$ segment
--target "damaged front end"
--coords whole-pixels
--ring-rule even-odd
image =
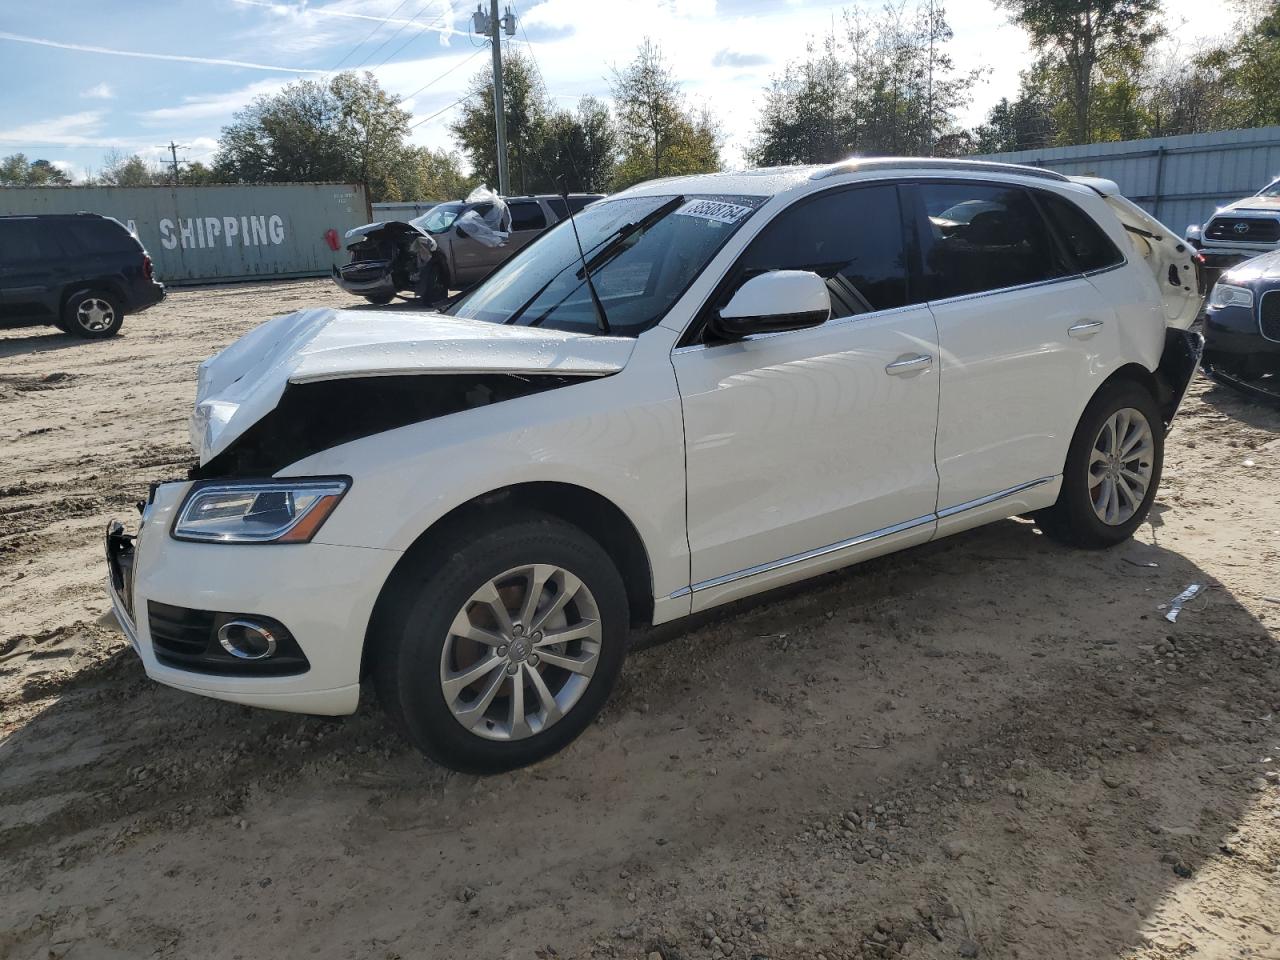
[[[387,303],[398,293],[414,289],[418,263],[411,246],[415,239],[430,236],[409,223],[398,221],[371,223],[351,230],[346,235],[351,261],[345,265],[332,267],[332,279],[343,290],[377,303]]]
[[[617,373],[626,363],[636,342],[628,338],[594,336],[425,314],[409,316],[311,309],[272,320],[254,330],[200,367],[196,406],[191,421],[191,440],[200,460],[190,478],[267,477],[315,453],[365,437],[413,424]]]

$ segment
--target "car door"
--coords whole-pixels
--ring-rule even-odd
[[[0,317],[7,319],[48,319],[53,317],[57,308],[59,280],[63,259],[58,245],[49,231],[44,230],[37,218],[0,218]]]
[[[1076,270],[1050,230],[1030,192],[1020,186],[971,181],[918,183],[915,188],[924,275],[938,329],[941,362],[939,419],[935,452],[939,477],[939,533],[1044,505],[1042,498],[1051,502],[1077,420],[1099,379],[1097,375],[1119,353],[1116,314],[1087,277]]]
[[[937,488],[933,446],[938,400],[936,329],[930,311],[909,287],[908,246],[897,188],[892,183],[832,190],[796,202],[765,226],[726,277],[701,318],[721,307],[746,278],[773,269],[813,270],[827,280],[834,316],[821,326],[721,343],[707,338],[677,348],[672,354],[685,420],[691,586],[695,610],[844,564],[864,556],[925,540],[932,534]]]

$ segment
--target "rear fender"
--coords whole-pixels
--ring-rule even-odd
[[[1156,382],[1157,400],[1166,428],[1171,425],[1201,358],[1204,346],[1204,337],[1197,332],[1173,327],[1168,327],[1165,333],[1165,345],[1154,376]]]

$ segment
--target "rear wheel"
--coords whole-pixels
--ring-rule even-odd
[[[395,293],[384,293],[386,294],[369,295],[364,298],[372,304],[379,305],[386,305],[394,299]]]
[[[584,532],[553,517],[529,515],[481,530],[467,529],[397,576],[375,640],[374,682],[384,707],[418,749],[447,766],[467,772],[490,773],[516,768],[545,758],[575,739],[601,709],[618,676],[624,657],[629,618],[624,584],[608,554]]]
[[[1036,516],[1045,532],[1064,542],[1091,549],[1111,546],[1128,539],[1147,516],[1158,489],[1163,463],[1164,425],[1154,399],[1148,391],[1131,381],[1118,381],[1101,389],[1085,410],[1072,441],[1064,468],[1062,490],[1054,506]]]
[[[69,299],[64,309],[63,320],[69,332],[86,339],[102,339],[115,335],[123,324],[124,315],[118,300],[113,294],[100,290],[76,294]]]

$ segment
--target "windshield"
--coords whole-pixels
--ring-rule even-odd
[[[432,234],[444,233],[451,226],[465,208],[465,204],[460,202],[452,202],[439,204],[420,216],[408,222]]]
[[[458,317],[593,333],[601,329],[586,281],[572,225],[576,226],[595,287],[606,313],[611,334],[634,337],[658,322],[731,235],[764,202],[764,197],[671,195],[622,198],[596,203],[550,230],[537,243],[517,255],[450,311]]]
[[[1273,197],[1280,197],[1280,180],[1277,180],[1264,187],[1256,196]]]

